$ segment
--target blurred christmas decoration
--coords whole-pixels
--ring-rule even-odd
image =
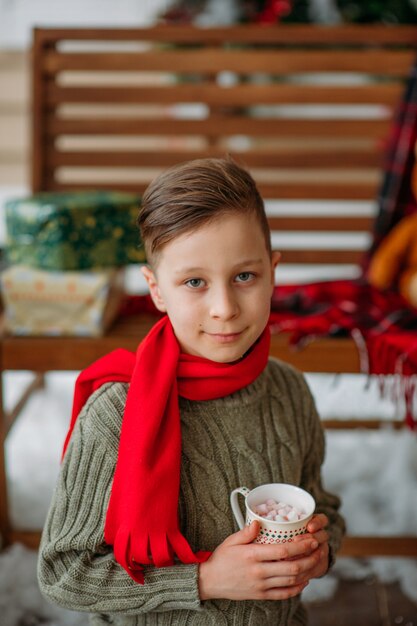
[[[364,1],[340,0],[336,0],[336,4],[342,16],[342,21],[349,22],[370,23],[381,22],[387,24],[405,23],[417,23],[417,4],[415,0],[370,0]]]
[[[205,26],[224,25],[236,23],[252,23],[271,24],[283,21],[309,21],[308,12],[308,0],[199,0],[176,0],[161,16],[163,20],[172,23],[194,23]]]
[[[417,0],[235,0],[175,0],[161,16],[164,21],[171,23],[193,23],[203,26],[228,25],[236,23],[257,23],[266,25],[283,22],[302,23],[314,22],[325,23],[349,23],[353,22],[393,24],[398,23],[417,23]]]
[[[289,0],[268,0],[264,1],[260,0],[251,2],[248,1],[244,3],[246,11],[244,13],[242,21],[248,21],[266,24],[275,23],[282,21],[282,19],[290,15],[293,9],[293,3]]]

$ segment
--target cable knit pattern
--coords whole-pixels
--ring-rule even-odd
[[[103,533],[105,518],[117,456],[119,436],[127,389],[127,384],[109,383],[100,388],[88,401],[79,417],[64,460],[43,533],[38,564],[38,579],[43,594],[53,602],[67,608],[91,613],[91,624],[97,626],[111,623],[118,626],[228,625],[243,626],[303,626],[307,623],[305,611],[298,598],[278,602],[217,600],[200,602],[198,590],[198,566],[180,564],[162,569],[145,568],[145,585],[137,585],[114,560],[111,547],[104,544]],[[251,385],[225,398],[196,402],[180,398],[182,437],[182,456],[179,513],[181,529],[193,549],[213,550],[229,535],[237,530],[229,504],[229,495],[232,489],[244,485],[251,489],[262,483],[285,482],[299,485],[311,492],[317,503],[317,512],[324,512],[329,516],[332,554],[336,553],[344,531],[343,521],[337,512],[340,501],[322,489],[320,471],[324,453],[323,431],[310,393],[303,376],[291,367],[271,358],[267,368]]]

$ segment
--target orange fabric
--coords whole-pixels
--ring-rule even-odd
[[[368,280],[372,286],[382,289],[397,288],[400,293],[415,306],[417,305],[413,300],[410,290],[410,283],[417,274],[417,214],[413,214],[402,219],[390,232],[384,239],[373,256],[368,271]]]

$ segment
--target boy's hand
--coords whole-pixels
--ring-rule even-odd
[[[255,521],[250,525],[231,535],[216,549],[208,560],[199,566],[199,584],[200,598],[204,600],[218,598],[237,600],[283,600],[300,594],[311,578],[320,575],[323,568],[323,557],[324,544],[320,545],[316,538],[309,533],[299,537],[297,542],[264,545],[252,543],[259,532],[259,523]]]

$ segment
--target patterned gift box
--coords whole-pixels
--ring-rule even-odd
[[[6,204],[6,257],[9,264],[20,264],[41,269],[58,270],[75,270],[123,266],[132,263],[139,263],[145,261],[145,254],[141,245],[139,232],[135,224],[140,204],[140,197],[132,193],[104,192],[77,192],[41,193],[25,198],[9,200]]]
[[[23,266],[15,265],[3,271],[1,278],[3,296],[5,329],[8,333],[16,335],[46,335],[97,336],[103,334],[115,318],[120,308],[124,294],[124,269],[111,269],[95,271],[69,272],[54,272],[35,269]]]

